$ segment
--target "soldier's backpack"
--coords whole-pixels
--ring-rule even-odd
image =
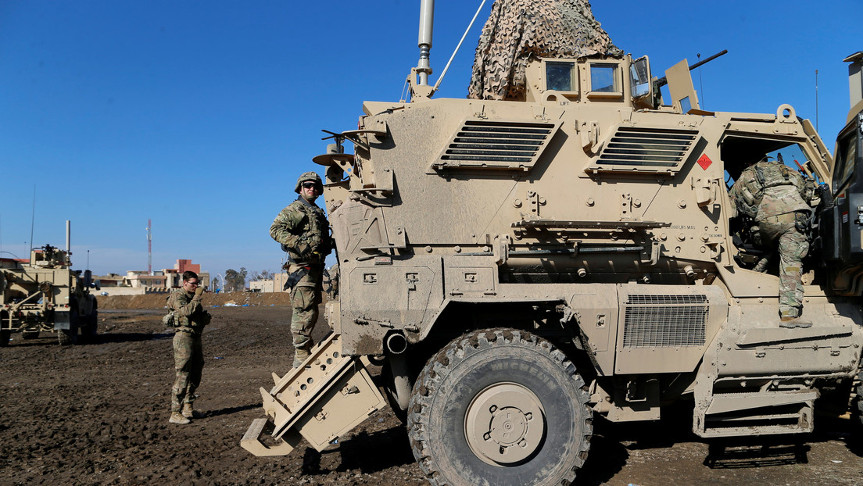
[[[810,179],[805,177],[798,172],[781,163],[773,162],[760,162],[751,167],[755,176],[746,183],[742,191],[743,201],[739,202],[739,210],[747,216],[754,218],[763,197],[765,189],[785,185],[794,185],[804,202],[811,206],[815,199],[815,183]]]

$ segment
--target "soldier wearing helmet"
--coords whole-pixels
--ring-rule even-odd
[[[298,179],[294,190],[299,194],[297,199],[281,211],[275,219],[270,229],[270,234],[273,239],[280,243],[289,256],[287,267],[289,276],[285,287],[290,288],[293,311],[291,323],[291,328],[295,350],[294,367],[299,367],[308,357],[312,345],[311,332],[318,316],[318,305],[321,301],[322,280],[325,257],[331,252],[333,245],[329,232],[329,225],[323,210],[315,204],[314,200],[322,194],[323,186],[320,176],[314,172],[305,172]]]
[[[808,254],[809,245],[806,232],[811,210],[812,184],[800,174],[785,165],[779,160],[770,160],[766,157],[744,170],[731,189],[729,195],[738,212],[754,221],[753,234],[759,245],[770,252],[779,251],[779,302],[780,326],[788,328],[801,327],[811,327],[811,322],[800,317],[803,308],[802,259]],[[760,261],[754,270],[764,272],[767,268],[769,257]]]

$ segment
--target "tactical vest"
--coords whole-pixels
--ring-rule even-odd
[[[740,193],[743,200],[738,200],[738,210],[750,217],[755,218],[766,190],[782,186],[794,186],[805,203],[809,204],[814,194],[814,184],[804,179],[802,175],[783,164],[775,162],[759,162],[745,170],[741,176],[743,187]]]
[[[185,316],[181,316],[173,307],[173,303],[183,304],[187,304],[192,300],[186,295],[180,295],[186,292],[182,289],[174,289],[169,295],[166,300],[167,307],[169,308],[169,312],[162,318],[162,323],[167,327],[172,327],[182,331],[190,332],[195,331],[199,333],[203,327],[210,323],[212,317],[207,311],[202,309],[191,316],[191,319]]]
[[[306,260],[305,256],[313,252],[317,252],[324,256],[329,252],[329,224],[324,213],[323,209],[300,198],[291,204],[306,215],[306,223],[298,239],[297,246],[293,248],[288,247],[287,249],[292,261],[297,262],[303,262]]]

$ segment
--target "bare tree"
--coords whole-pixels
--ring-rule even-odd
[[[274,275],[271,271],[265,269],[258,272],[253,272],[249,280],[252,281],[256,281],[269,280],[273,279]]]
[[[225,287],[226,291],[241,291],[245,289],[245,285],[247,274],[245,267],[241,267],[239,271],[232,269],[228,269],[225,273]]]

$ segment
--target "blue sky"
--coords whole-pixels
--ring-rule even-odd
[[[100,274],[147,268],[147,218],[153,221],[153,268],[171,267],[177,258],[190,258],[214,275],[230,268],[277,271],[284,257],[267,233],[274,216],[296,196],[292,191],[297,176],[305,170],[322,170],[309,159],[325,150],[321,129],[340,131],[355,128],[363,100],[398,100],[410,68],[417,63],[418,0],[388,0],[311,2],[247,1],[0,0],[0,240],[0,257],[27,256],[35,186],[34,244],[64,246],[64,220],[71,219],[74,268],[85,268],[88,249],[91,269]],[[830,150],[849,109],[846,56],[863,48],[859,34],[863,3],[859,0],[820,2],[789,1],[659,2],[595,0],[591,7],[617,46],[636,57],[647,54],[657,75],[684,57],[691,63],[726,48],[730,53],[692,73],[706,110],[774,113],[781,103],[792,103],[800,116],[816,121],[815,70],[819,71],[818,126]],[[479,0],[437,0],[431,59],[435,81],[479,4]],[[435,97],[465,97],[478,35],[492,4],[488,1]]]

